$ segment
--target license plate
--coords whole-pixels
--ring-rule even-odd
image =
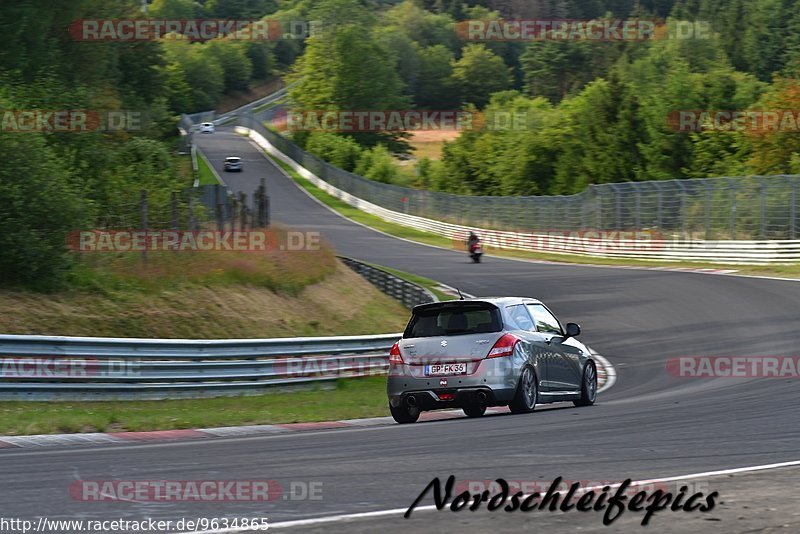
[[[426,365],[424,369],[425,376],[435,376],[450,375],[467,374],[467,363],[456,363],[454,364],[438,364]]]

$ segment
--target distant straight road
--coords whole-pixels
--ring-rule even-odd
[[[559,475],[569,480],[613,480],[649,478],[800,459],[800,429],[797,408],[800,397],[797,380],[739,379],[696,380],[673,378],[664,370],[667,358],[689,355],[797,355],[800,336],[800,284],[796,282],[686,273],[533,263],[493,258],[474,266],[464,254],[393,239],[348,221],[322,207],[291,182],[247,140],[222,127],[214,135],[197,135],[198,144],[232,189],[251,196],[261,177],[266,178],[273,220],[296,229],[318,231],[341,254],[430,277],[477,295],[515,295],[540,297],[562,318],[583,325],[582,340],[613,361],[619,374],[618,383],[591,408],[574,408],[571,404],[542,408],[527,416],[504,415],[408,425],[251,438],[64,451],[7,450],[0,455],[4,484],[0,488],[5,516],[113,517],[268,516],[271,522],[407,507],[434,476],[468,479],[551,480]],[[322,482],[322,501],[279,500],[271,503],[81,503],[70,499],[66,488],[75,479],[268,479]],[[424,512],[409,522],[395,516],[358,522],[359,531],[510,531],[537,526],[527,514]],[[661,513],[650,524],[657,531],[702,531],[708,524],[695,514]],[[551,515],[544,524],[552,532],[571,532],[575,514]],[[243,157],[245,170],[240,174],[223,173],[222,160],[231,155]],[[738,510],[720,510],[721,525],[733,533]],[[328,531],[346,531],[349,524],[335,523],[321,527]],[[590,514],[596,527],[602,518]]]

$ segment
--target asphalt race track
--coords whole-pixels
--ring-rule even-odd
[[[556,404],[525,416],[503,415],[351,430],[336,430],[249,438],[59,450],[7,450],[0,455],[4,483],[0,488],[4,516],[82,518],[268,517],[271,523],[408,507],[434,476],[466,479],[551,480],[559,475],[571,481],[644,479],[800,460],[799,389],[797,379],[690,379],[670,377],[665,368],[667,358],[691,355],[796,355],[800,331],[800,282],[689,273],[540,264],[491,258],[476,266],[462,253],[404,242],[356,225],[325,209],[294,185],[247,140],[221,127],[216,134],[197,136],[198,143],[231,188],[251,194],[261,177],[266,177],[273,220],[296,229],[318,231],[341,254],[427,276],[476,295],[525,295],[543,299],[562,319],[582,324],[582,340],[610,359],[617,368],[618,382],[589,409]],[[149,479],[153,480],[276,479],[286,488],[291,481],[322,483],[322,500],[282,499],[268,503],[207,503],[79,502],[69,498],[68,487],[76,479]],[[396,515],[321,525],[325,531],[504,531],[539,530],[535,515],[474,512],[422,511],[407,521]],[[663,512],[652,519],[651,531],[695,531],[713,527],[735,532],[738,512],[716,513],[719,523],[704,522],[693,514]],[[601,514],[572,513],[543,515],[542,530],[568,532],[579,523],[602,529]],[[244,171],[238,175],[222,172],[222,160],[231,154],[244,158]],[[729,481],[709,480],[709,489],[742,491]],[[797,487],[797,470],[783,476],[783,483]]]

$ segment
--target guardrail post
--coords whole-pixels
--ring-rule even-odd
[[[680,195],[680,203],[681,225],[681,231],[682,239],[686,239],[687,232],[686,225],[686,191],[685,187],[680,180],[676,180],[675,183],[681,190]]]
[[[653,182],[653,184],[657,190],[657,226],[660,233],[663,233],[663,192],[660,186],[657,182]]]
[[[236,231],[236,226],[237,220],[239,219],[240,213],[239,199],[235,195],[231,199],[232,209],[230,215],[230,223],[231,231]]]
[[[705,212],[704,216],[705,222],[705,239],[710,241],[711,235],[711,218],[712,186],[707,182],[703,182],[706,190],[705,201]]]
[[[244,232],[246,230],[247,216],[247,195],[243,192],[239,192],[239,200],[240,210],[239,214],[240,222],[240,231]]]
[[[214,185],[215,214],[216,222],[218,231],[224,231],[224,218],[221,195],[220,192],[222,187],[218,184]]]
[[[596,222],[597,230],[600,231],[602,230],[603,221],[602,214],[602,199],[597,186],[592,186],[594,192],[596,205]]]
[[[789,228],[790,238],[792,240],[796,239],[796,211],[797,189],[797,181],[793,178],[789,178],[789,180],[791,187],[790,214]]]
[[[192,231],[197,230],[197,223],[196,219],[194,215],[194,201],[193,192],[190,192],[187,202],[188,220],[188,229]]]
[[[734,181],[730,180],[729,182],[729,186],[731,190],[731,201],[730,224],[730,229],[731,239],[734,240],[736,239],[736,228],[737,206],[737,186]]]
[[[615,200],[615,230],[619,231],[622,230],[621,214],[622,210],[621,201],[621,196],[618,190],[614,184],[609,184],[614,194]]]
[[[765,239],[766,235],[766,185],[762,179],[759,180],[760,204],[760,235],[761,239]]]

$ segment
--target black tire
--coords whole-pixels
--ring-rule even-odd
[[[512,413],[519,414],[530,413],[534,411],[538,397],[538,381],[534,371],[531,367],[527,366],[522,371],[515,396],[509,406]]]
[[[486,411],[487,407],[484,405],[473,404],[473,405],[466,406],[462,408],[466,416],[473,418],[476,417],[480,417],[484,415]]]
[[[590,361],[585,367],[582,375],[581,394],[581,398],[572,402],[576,406],[590,406],[595,403],[597,395],[597,375],[596,368]]]
[[[415,423],[418,419],[420,415],[420,411],[419,407],[410,407],[403,403],[397,407],[389,406],[391,414],[395,421],[400,424],[404,424]]]

